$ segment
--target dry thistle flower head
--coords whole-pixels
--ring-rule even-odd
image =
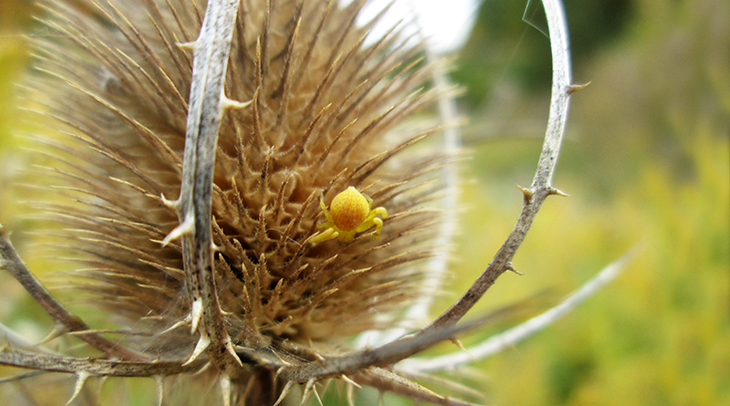
[[[226,100],[251,101],[247,107],[232,102],[222,117],[212,182],[213,276],[225,330],[239,358],[250,365],[231,372],[209,367],[205,373],[215,380],[220,374],[240,404],[271,405],[292,381],[278,376],[275,365],[289,365],[339,354],[354,336],[368,330],[392,327],[405,303],[424,292],[419,289],[424,259],[432,255],[435,211],[427,208],[442,184],[433,181],[434,170],[445,163],[444,153],[410,148],[438,129],[415,130],[404,121],[433,103],[438,94],[424,87],[433,67],[420,60],[421,48],[399,34],[402,26],[396,26],[381,38],[365,42],[368,29],[377,19],[361,27],[355,21],[365,0],[342,6],[335,0],[242,0],[237,14],[225,82]],[[92,301],[132,333],[120,342],[140,358],[168,362],[189,360],[180,372],[201,370],[209,356],[193,349],[208,337],[196,330],[195,304],[189,301],[182,241],[177,239],[178,211],[172,200],[181,194],[186,127],[196,46],[189,46],[199,35],[206,4],[179,0],[47,1],[42,1],[42,22],[56,34],[36,40],[37,74],[33,79],[34,100],[44,100],[38,109],[59,132],[40,139],[51,158],[53,185],[62,187],[69,199],[61,203],[56,195],[46,207],[64,226],[66,243],[84,265],[75,279],[79,297]],[[364,217],[351,226],[338,223],[344,209],[332,199],[349,191],[370,196]]]

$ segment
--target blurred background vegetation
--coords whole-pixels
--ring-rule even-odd
[[[573,197],[548,199],[514,263],[525,275],[504,274],[480,304],[481,311],[514,302],[549,287],[560,296],[576,288],[607,264],[638,246],[636,253],[623,275],[572,313],[531,339],[460,372],[464,381],[484,392],[489,405],[730,405],[730,2],[723,0],[565,0],[573,48],[575,83],[593,82],[588,88],[574,95],[566,140],[554,183]],[[464,207],[454,248],[456,272],[435,312],[445,309],[481,271],[511,229],[520,207],[521,195],[514,183],[530,184],[548,112],[550,67],[548,39],[521,20],[524,2],[490,0],[482,3],[472,36],[455,58],[453,78],[467,89],[460,103],[469,123],[462,130],[472,158],[462,165]],[[23,221],[14,214],[22,208],[23,197],[7,185],[27,161],[12,134],[24,131],[30,123],[18,121],[18,87],[28,63],[27,35],[34,35],[28,0],[1,0],[0,11],[0,221],[11,229],[33,270],[42,269],[42,259],[31,258],[23,248]],[[44,334],[35,321],[49,322],[6,274],[0,285],[0,320],[32,336]],[[500,330],[495,329],[464,340],[467,345]],[[142,394],[154,396],[154,383],[143,383]],[[0,386],[0,398],[18,388],[12,384]],[[387,396],[386,405],[401,404],[400,400]]]

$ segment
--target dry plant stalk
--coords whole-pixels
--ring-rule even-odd
[[[270,405],[303,401],[332,378],[352,388],[366,385],[440,405],[466,405],[471,403],[442,396],[406,378],[427,370],[414,359],[400,367],[395,364],[439,342],[484,325],[496,314],[456,325],[502,273],[512,269],[511,261],[546,196],[561,193],[550,186],[566,119],[571,84],[566,31],[559,1],[545,1],[554,59],[553,98],[546,139],[533,184],[524,190],[524,207],[513,232],[481,276],[459,301],[422,331],[399,319],[403,305],[431,292],[422,290],[424,261],[438,252],[438,196],[445,186],[437,176],[452,157],[436,148],[412,148],[444,128],[415,129],[404,121],[442,99],[449,89],[423,86],[441,67],[419,57],[424,50],[402,35],[400,24],[371,44],[363,41],[374,20],[361,28],[354,22],[366,0],[342,6],[335,0],[210,0],[206,6],[180,0],[96,1],[43,1],[43,23],[56,34],[36,41],[37,72],[31,85],[40,115],[63,127],[59,134],[38,139],[54,162],[47,173],[70,199],[44,205],[53,219],[65,225],[64,241],[85,265],[73,282],[96,307],[114,315],[126,329],[122,340],[93,329],[54,298],[23,264],[2,229],[1,263],[50,314],[57,325],[49,339],[73,334],[102,354],[92,359],[53,354],[9,334],[0,364],[77,375],[75,399],[88,377],[157,377],[161,403],[167,392],[163,378],[196,376],[196,381],[219,383],[222,405]],[[351,242],[313,240],[325,218],[319,200],[327,204],[350,185],[370,196],[372,208],[384,206],[388,214],[377,239],[374,228],[359,232]],[[347,341],[366,332],[400,326],[413,333],[375,348],[354,349]],[[300,383],[301,393],[287,396]]]

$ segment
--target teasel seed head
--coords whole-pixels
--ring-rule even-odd
[[[364,331],[393,327],[404,304],[425,292],[419,290],[424,260],[440,248],[430,244],[438,214],[428,207],[442,186],[433,172],[449,158],[433,149],[413,147],[439,129],[406,121],[433,104],[440,90],[427,87],[433,66],[422,62],[422,47],[402,35],[399,24],[375,41],[365,37],[378,18],[360,27],[355,21],[365,1],[357,0],[344,7],[335,1],[244,1],[240,4],[225,83],[226,100],[251,101],[249,107],[228,109],[223,116],[215,162],[212,219],[215,250],[214,264],[218,297],[225,314],[226,329],[236,345],[252,329],[274,343],[293,342],[319,351],[345,347],[347,340]],[[162,360],[188,356],[197,340],[188,329],[174,328],[192,312],[185,298],[182,252],[179,241],[162,241],[179,223],[171,200],[179,195],[194,49],[180,45],[194,41],[200,29],[205,4],[178,0],[96,1],[43,2],[43,22],[55,35],[36,38],[37,72],[32,81],[32,99],[41,100],[39,110],[59,132],[39,139],[54,162],[49,173],[70,199],[60,203],[55,195],[45,207],[65,228],[64,240],[84,266],[76,280],[78,293],[135,331],[148,334],[127,341],[137,350]],[[357,232],[352,240],[312,240],[327,220],[320,200],[328,207],[333,198],[350,187],[370,197],[372,208],[384,207],[382,225]]]

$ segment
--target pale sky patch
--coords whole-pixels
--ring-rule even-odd
[[[478,0],[397,0],[378,25],[372,30],[372,37],[377,38],[398,21],[405,18],[406,23],[412,19],[415,11],[418,23],[432,50],[439,53],[446,53],[459,48],[466,40],[474,23],[479,2]],[[392,1],[390,0],[371,0],[361,14],[359,22],[364,23],[371,19]],[[351,1],[344,0],[343,4]]]

